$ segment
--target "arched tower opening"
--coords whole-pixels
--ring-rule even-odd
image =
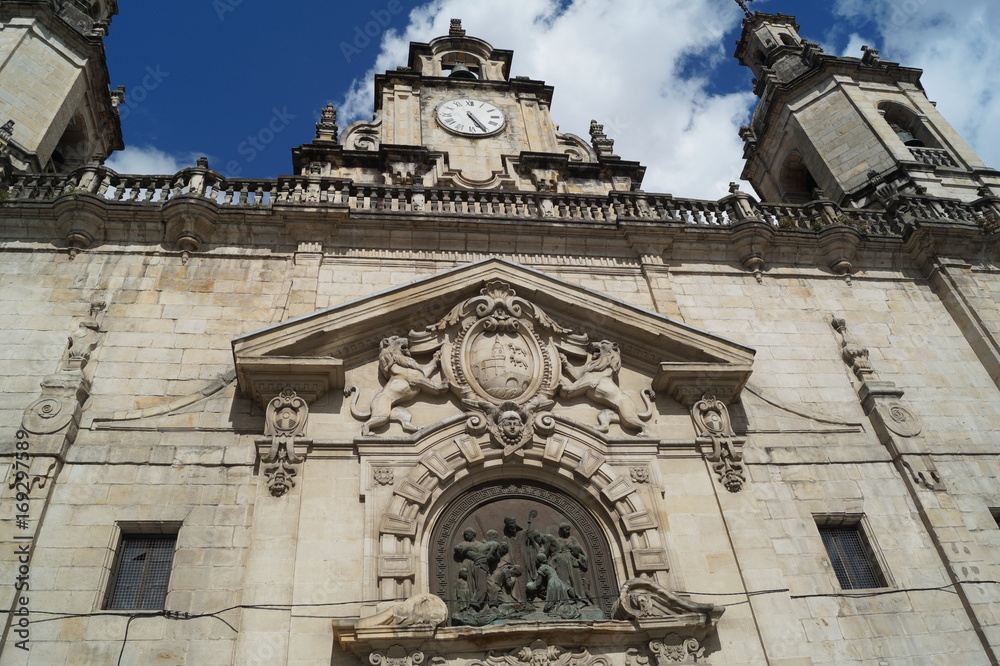
[[[64,172],[71,171],[87,163],[94,152],[94,143],[90,129],[82,115],[76,114],[64,131],[52,153],[49,164],[49,170],[57,172]]]
[[[786,160],[780,174],[779,183],[783,202],[798,204],[806,203],[814,199],[813,192],[818,186],[815,179],[798,152],[793,152]]]
[[[926,126],[915,112],[903,105],[893,102],[883,102],[878,105],[878,110],[898,138],[908,147],[942,148],[941,144],[934,135]]]

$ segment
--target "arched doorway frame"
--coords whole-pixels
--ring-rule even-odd
[[[609,444],[597,434],[558,418],[555,433],[544,439],[538,438],[519,455],[504,459],[502,450],[492,445],[487,436],[475,438],[465,433],[464,418],[448,422],[421,438],[417,444],[418,458],[409,475],[394,486],[392,497],[378,527],[377,568],[378,593],[381,599],[398,599],[429,591],[430,541],[435,524],[456,499],[482,485],[504,480],[541,483],[571,496],[592,514],[611,550],[607,559],[614,564],[615,577],[620,582],[645,574],[668,586],[669,563],[655,508],[648,506],[630,478],[620,475],[607,460]]]

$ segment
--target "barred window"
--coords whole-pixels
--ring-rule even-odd
[[[861,589],[885,587],[887,583],[878,565],[877,559],[863,531],[860,523],[845,525],[817,525],[828,555],[842,589]]]
[[[159,610],[164,608],[170,574],[176,543],[176,534],[131,534],[123,533],[116,558],[104,608],[110,610]]]

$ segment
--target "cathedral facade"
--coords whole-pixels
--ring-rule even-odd
[[[0,664],[256,664],[413,666],[665,666],[669,664],[997,664],[1000,657],[1000,264],[1000,173],[987,167],[926,99],[918,71],[879,57],[835,58],[801,37],[793,17],[748,12],[735,56],[754,73],[759,104],[742,134],[752,196],[735,186],[718,202],[643,192],[644,166],[621,157],[596,121],[587,139],[557,130],[550,85],[509,73],[513,54],[468,35],[457,19],[446,36],[410,46],[408,63],[375,78],[375,117],[340,129],[333,106],[322,109],[313,140],[292,150],[293,176],[227,180],[205,161],[170,176],[118,174],[102,158],[122,145],[117,108],[125,92],[109,89],[102,44],[116,1],[13,0],[0,4],[0,171],[0,311],[4,316],[0,396],[0,583],[5,615]],[[40,71],[47,71],[48,96],[27,94]]]

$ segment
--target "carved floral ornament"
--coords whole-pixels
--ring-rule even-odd
[[[345,388],[353,417],[363,421],[362,436],[379,436],[374,433],[394,420],[408,433],[422,429],[402,404],[422,394],[439,395],[451,390],[466,407],[466,431],[475,437],[489,433],[492,442],[503,449],[505,457],[517,453],[532,443],[535,435],[548,436],[554,432],[555,420],[551,411],[557,399],[583,396],[600,407],[595,423],[585,426],[606,434],[614,422],[636,435],[645,435],[655,396],[651,389],[642,390],[642,410],[618,384],[622,356],[615,341],[593,341],[558,324],[536,305],[518,296],[508,283],[497,280],[486,283],[479,294],[456,305],[438,322],[406,336],[388,336],[380,344],[379,369],[386,382],[370,399],[367,411],[359,408],[360,392],[354,385]],[[419,363],[412,355],[429,355],[429,362]],[[582,358],[582,363],[570,361],[570,357]]]

